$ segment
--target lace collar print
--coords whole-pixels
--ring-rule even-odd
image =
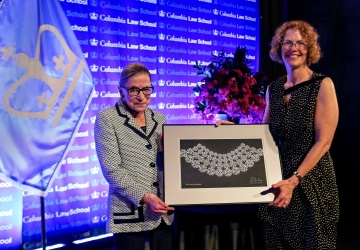
[[[257,149],[258,148],[251,147],[242,143],[234,150],[228,153],[224,154],[213,152],[203,145],[199,143],[195,146],[191,148],[185,149],[181,149],[180,156],[184,158],[186,162],[190,164],[194,168],[199,170],[200,172],[205,173],[211,176],[215,175],[219,177],[224,176],[229,177],[233,175],[237,175],[241,172],[246,172],[248,168],[253,167],[255,162],[258,162],[263,154],[263,150],[261,148]]]

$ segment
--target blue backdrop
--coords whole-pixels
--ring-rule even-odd
[[[95,86],[95,91],[78,128],[75,132],[72,144],[62,161],[62,165],[49,188],[45,201],[46,222],[48,245],[67,242],[105,233],[108,185],[100,170],[93,140],[93,124],[99,111],[115,104],[120,95],[117,90],[118,80],[122,69],[131,62],[140,62],[146,65],[150,70],[155,91],[152,95],[150,107],[165,114],[168,123],[172,124],[187,123],[201,123],[192,112],[193,89],[202,79],[191,66],[197,61],[204,65],[209,63],[213,54],[225,50],[231,57],[238,45],[247,47],[252,70],[257,72],[259,60],[259,7],[256,0],[193,0],[189,1],[179,0],[129,0],[125,1],[111,0],[104,1],[92,0],[59,0],[61,5],[80,46],[84,57],[91,71]],[[0,182],[0,248],[22,247],[28,249],[41,247],[40,197],[34,192],[21,191],[8,183]]]

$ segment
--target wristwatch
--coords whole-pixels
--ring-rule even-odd
[[[298,178],[299,182],[300,183],[303,179],[303,178],[296,170],[293,174]]]

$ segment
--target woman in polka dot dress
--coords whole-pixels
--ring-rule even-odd
[[[283,180],[272,186],[279,191],[273,202],[260,207],[259,216],[264,226],[265,249],[336,249],[336,227],[339,216],[339,203],[337,186],[332,161],[329,150],[338,121],[338,106],[333,82],[330,78],[318,73],[313,72],[309,67],[312,63],[317,63],[321,55],[317,32],[311,25],[303,21],[291,21],[283,24],[276,31],[271,43],[270,55],[273,61],[285,64],[287,74],[271,83],[267,90],[267,103],[263,123],[269,123],[271,133],[278,147],[281,159],[283,175]]]

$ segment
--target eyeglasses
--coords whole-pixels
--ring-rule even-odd
[[[139,88],[134,87],[132,88],[127,88],[124,87],[122,88],[126,89],[130,97],[131,96],[136,96],[140,94],[140,91],[142,91],[142,93],[146,96],[151,95],[153,93],[154,87],[152,86],[150,87],[145,87],[141,89]]]
[[[287,49],[292,48],[293,46],[297,47],[301,49],[303,49],[307,47],[307,44],[306,43],[302,41],[298,41],[294,42],[289,40],[284,40],[286,41],[281,42],[282,47],[286,48]]]

